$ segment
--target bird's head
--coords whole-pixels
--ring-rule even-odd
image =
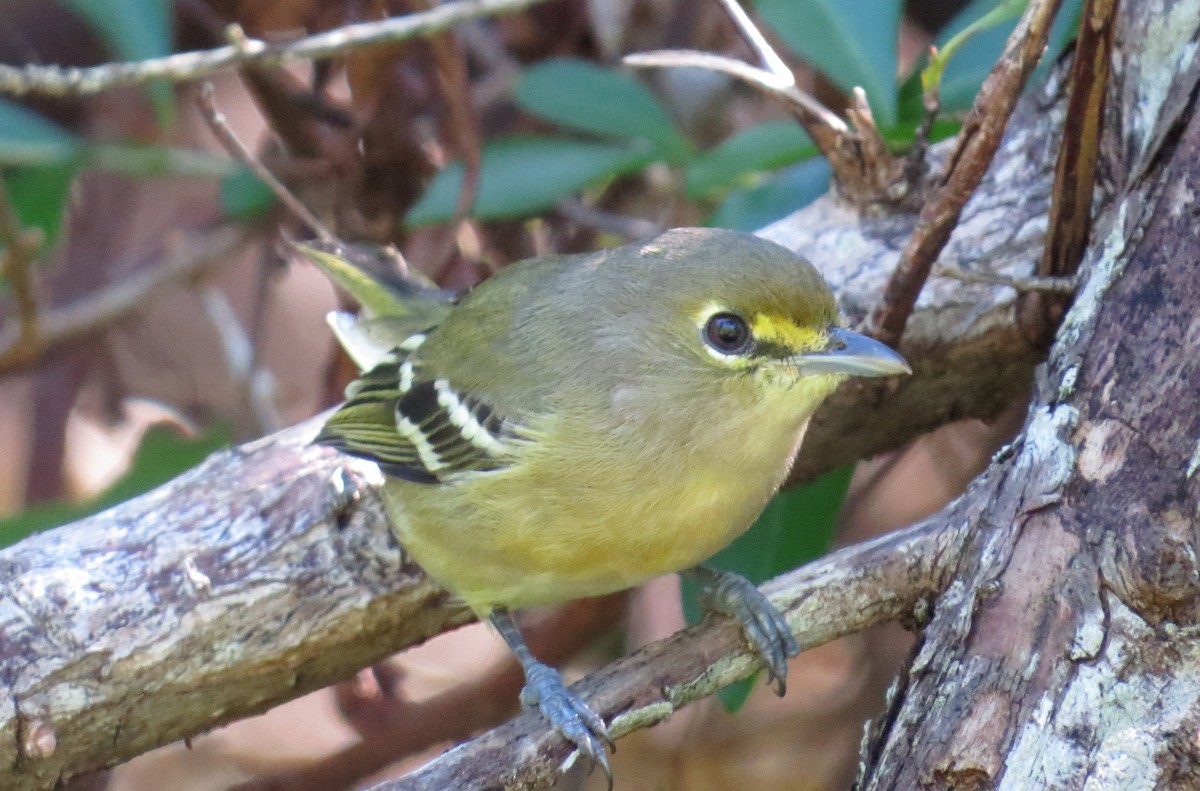
[[[654,299],[661,307],[643,313],[664,323],[648,330],[651,336],[669,340],[667,351],[676,362],[683,361],[689,369],[691,382],[717,382],[725,392],[741,393],[745,398],[787,403],[798,414],[808,414],[844,379],[851,376],[886,376],[912,373],[903,357],[878,341],[839,326],[835,299],[827,283],[811,264],[788,249],[753,235],[725,230],[692,228],[672,230],[642,245],[637,254],[642,271],[640,277],[631,272],[620,280],[634,290],[639,282],[656,291],[629,302]]]

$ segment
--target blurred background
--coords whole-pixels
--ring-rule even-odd
[[[0,245],[6,266],[0,280],[0,546],[147,490],[193,465],[214,449],[262,436],[334,405],[354,370],[324,327],[325,312],[352,306],[311,264],[292,257],[280,239],[313,236],[216,138],[197,103],[197,85],[154,82],[82,98],[0,99]],[[214,79],[216,104],[232,132],[343,240],[395,246],[408,265],[448,288],[466,287],[513,261],[545,252],[575,252],[649,236],[671,226],[708,224],[754,231],[827,192],[829,169],[785,109],[723,75],[692,68],[635,72],[619,65],[622,54],[657,49],[698,49],[754,62],[754,57],[718,2],[665,0],[553,0],[515,14],[473,21],[430,39],[355,51],[321,63],[223,73]],[[72,787],[120,789],[352,789],[415,766],[452,742],[515,711],[519,672],[500,640],[477,625],[443,636],[339,685],[76,783]],[[619,789],[837,789],[852,782],[865,721],[882,712],[884,692],[911,649],[912,637],[896,626],[879,628],[806,653],[793,662],[787,699],[777,700],[761,680],[684,710],[666,724],[623,740],[613,762]],[[432,3],[376,0],[0,0],[0,63],[87,65],[221,46],[234,21],[253,38],[275,41],[428,9]],[[994,424],[954,423],[902,450],[786,493],[721,561],[762,580],[836,546],[908,524],[953,499],[1021,422],[1021,403]],[[853,86],[863,86],[884,138],[899,151],[910,145],[923,113],[917,74],[931,45],[941,44],[998,6],[990,2],[759,0],[750,10],[806,89],[840,113]],[[579,674],[684,624],[679,583],[672,577],[627,594],[533,615],[534,650]],[[1013,24],[1011,13],[964,44],[946,69],[935,139],[952,135]],[[1071,39],[1079,3],[1065,3],[1052,44],[1055,54]],[[566,779],[567,787],[604,788],[595,777]]]

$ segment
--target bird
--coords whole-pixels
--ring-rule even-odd
[[[460,297],[427,299],[418,311],[359,319],[339,312],[330,319],[336,334],[364,372],[347,387],[346,400],[327,420],[314,441],[379,464],[388,518],[401,546],[430,576],[497,629],[525,670],[524,705],[539,709],[557,731],[613,779],[606,751],[611,745],[603,719],[565,685],[558,671],[533,657],[512,616],[512,611],[620,591],[672,572],[694,573],[706,586],[709,607],[737,618],[781,693],[789,658],[800,651],[783,617],[747,579],[702,564],[749,527],[784,481],[812,416],[825,397],[849,376],[881,377],[912,373],[904,358],[884,344],[840,326],[834,294],[817,269],[800,255],[754,234],[712,228],[676,228],[644,241],[583,254],[540,256],[505,267]]]

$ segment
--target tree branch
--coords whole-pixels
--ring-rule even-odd
[[[964,537],[958,512],[965,506],[955,506],[949,512],[902,531],[844,549],[767,583],[763,589],[786,617],[803,651],[882,622],[921,620],[930,600],[940,593],[948,569],[955,567]],[[711,618],[604,667],[572,687],[610,724],[610,736],[618,738],[668,719],[675,711],[761,669],[737,624],[727,618]],[[444,754],[414,773],[374,786],[372,791],[433,791],[499,788],[522,791],[551,787],[571,755],[571,748],[537,712],[528,712]]]
[[[120,62],[85,68],[70,68],[30,64],[22,66],[0,65],[0,92],[16,96],[31,94],[58,96],[94,94],[117,87],[164,79],[176,82],[195,80],[225,68],[252,64],[260,66],[280,65],[307,59],[326,59],[353,49],[401,41],[434,34],[471,19],[520,11],[545,0],[456,0],[423,12],[372,22],[349,25],[282,44],[275,44],[249,39],[212,50],[189,52],[136,62]]]

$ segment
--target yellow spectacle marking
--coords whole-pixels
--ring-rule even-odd
[[[776,315],[759,313],[754,316],[750,325],[754,336],[761,341],[780,345],[795,352],[804,352],[814,350],[821,346],[825,338],[825,330],[799,326],[788,318]]]

